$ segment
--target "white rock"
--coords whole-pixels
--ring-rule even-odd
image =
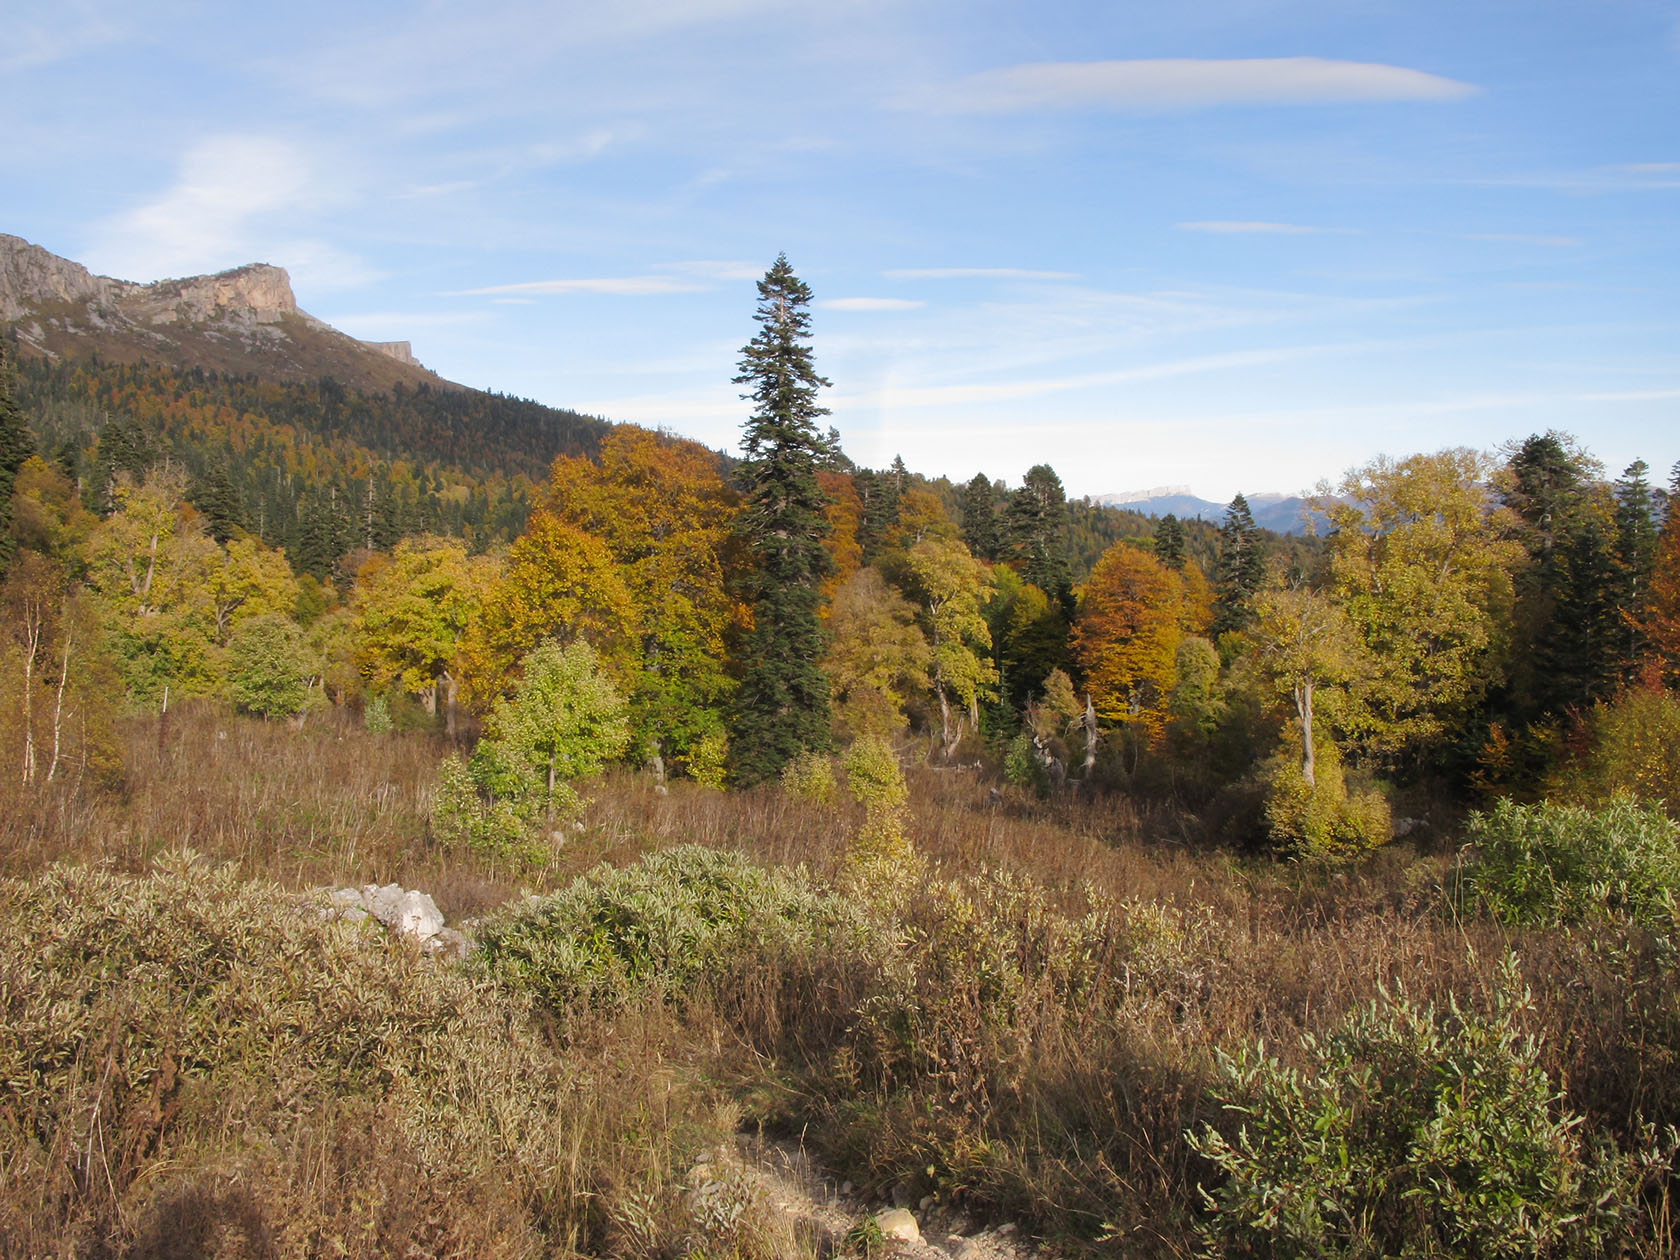
[[[397,903],[394,923],[388,924],[393,930],[420,942],[425,942],[438,934],[444,927],[444,917],[428,894],[416,890],[403,893]]]
[[[921,1235],[919,1227],[912,1213],[903,1208],[893,1208],[878,1213],[875,1219],[883,1237],[888,1240],[914,1244],[921,1243]]]
[[[362,901],[365,907],[383,924],[389,928],[395,927],[398,919],[398,907],[406,892],[399,884],[393,883],[382,886],[368,884],[361,888]]]

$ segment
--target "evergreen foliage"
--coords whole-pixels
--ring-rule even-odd
[[[1185,536],[1183,524],[1174,514],[1169,512],[1157,521],[1154,537],[1155,555],[1165,568],[1175,571],[1182,571],[1186,563]]]
[[[757,335],[744,347],[735,383],[752,387],[742,397],[755,404],[742,440],[745,495],[738,531],[755,567],[751,580],[753,628],[747,642],[730,743],[735,779],[744,786],[769,779],[801,751],[827,749],[830,739],[829,684],[820,667],[824,645],[819,619],[820,585],[834,563],[822,543],[829,529],[817,473],[824,446],[814,422],[828,411],[818,404],[818,390],[830,383],[816,372],[810,344],[810,288],[797,278],[784,253],[758,283]]]
[[[1067,552],[1068,511],[1065,492],[1059,477],[1049,465],[1041,464],[1029,469],[1020,488],[1011,494],[1005,514],[1005,530],[1011,555],[1027,582],[1038,587],[1051,597],[1071,608],[1072,581]]]
[[[1265,547],[1245,497],[1238,492],[1227,508],[1225,520],[1220,530],[1218,556],[1214,578],[1214,617],[1211,629],[1214,636],[1244,630],[1253,619],[1253,601],[1265,576]]]
[[[962,539],[975,557],[990,562],[1000,559],[1000,524],[996,509],[994,488],[984,473],[979,473],[964,486],[960,495],[959,509]]]
[[[35,450],[34,439],[22,411],[13,396],[13,375],[10,349],[4,339],[0,339],[0,573],[4,572],[15,545],[12,535],[11,506],[12,491],[18,471]]]

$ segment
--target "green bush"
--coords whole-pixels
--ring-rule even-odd
[[[383,694],[374,694],[367,699],[363,715],[365,729],[372,734],[389,734],[395,728],[389,703]]]
[[[1507,960],[1491,1016],[1463,1011],[1455,1001],[1444,1015],[1399,993],[1358,1009],[1327,1039],[1303,1038],[1308,1070],[1299,1071],[1263,1054],[1222,1055],[1217,1099],[1234,1118],[1231,1135],[1206,1126],[1189,1139],[1225,1177],[1205,1198],[1204,1240],[1211,1255],[1257,1257],[1475,1256],[1481,1259],[1620,1255],[1638,1223],[1640,1186],[1667,1161],[1649,1141],[1635,1155],[1587,1145],[1538,1060],[1539,1044],[1519,1027],[1533,1001]]]
[[[226,657],[226,674],[231,697],[239,710],[269,719],[302,713],[310,696],[306,681],[308,666],[304,658],[302,633],[291,620],[277,613],[248,618],[237,625],[229,638]]]
[[[761,869],[739,854],[683,845],[646,856],[635,866],[619,870],[603,865],[556,893],[490,919],[480,928],[477,958],[487,973],[557,1011],[576,1005],[614,1007],[641,996],[674,997],[707,976],[723,976],[769,949],[813,950],[847,931],[855,918],[842,901],[814,891],[800,874]]]
[[[490,795],[481,791],[481,778],[493,777],[493,771],[480,774],[476,753],[472,766],[457,753],[448,754],[441,763],[430,816],[433,833],[444,846],[496,857],[513,857],[538,865],[549,852],[540,842],[535,794]],[[565,807],[575,801],[575,812],[581,812],[582,802],[565,783],[557,784],[557,796]]]
[[[1680,889],[1680,828],[1658,808],[1621,795],[1599,809],[1545,802],[1525,806],[1501,799],[1490,812],[1472,815],[1466,832],[1470,845],[1461,872],[1461,892],[1505,922],[1555,925],[1608,917],[1624,918],[1649,927],[1671,928],[1675,921],[1675,895]]]
[[[1385,844],[1391,836],[1391,818],[1387,801],[1376,791],[1349,792],[1339,758],[1327,742],[1316,750],[1314,784],[1306,784],[1299,758],[1287,750],[1277,759],[1269,776],[1265,816],[1269,841],[1281,854],[1295,859],[1336,862],[1349,860]]]

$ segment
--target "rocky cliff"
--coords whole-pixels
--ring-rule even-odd
[[[331,376],[357,388],[386,390],[397,384],[447,385],[416,361],[408,342],[361,343],[298,309],[287,271],[269,264],[251,264],[216,274],[142,284],[92,274],[83,266],[15,236],[0,234],[0,323],[8,324],[23,352],[75,360],[93,355],[116,361],[146,361],[236,373],[259,371],[294,380]]]

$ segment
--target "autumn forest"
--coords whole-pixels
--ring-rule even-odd
[[[902,1199],[962,1230],[1019,1220],[1038,1245],[1086,1255],[1672,1255],[1680,1028],[1680,484],[1640,463],[1607,471],[1575,435],[1519,432],[1502,448],[1373,457],[1315,495],[1304,534],[1263,531],[1239,494],[1218,522],[1146,516],[1067,496],[1053,459],[961,483],[853,463],[827,417],[806,288],[783,257],[766,273],[736,378],[746,419],[738,459],[677,436],[439,383],[380,393],[168,365],[41,358],[0,340],[0,922],[0,1254],[155,1255],[188,1224],[227,1255],[260,1236],[271,1253],[802,1257],[817,1244],[694,1197],[700,1150],[795,1139],[858,1194],[855,1229],[830,1243],[868,1257],[884,1246],[873,1204]],[[459,965],[268,902],[386,880],[427,887],[473,940]],[[323,1014],[348,986],[354,1013]]]

